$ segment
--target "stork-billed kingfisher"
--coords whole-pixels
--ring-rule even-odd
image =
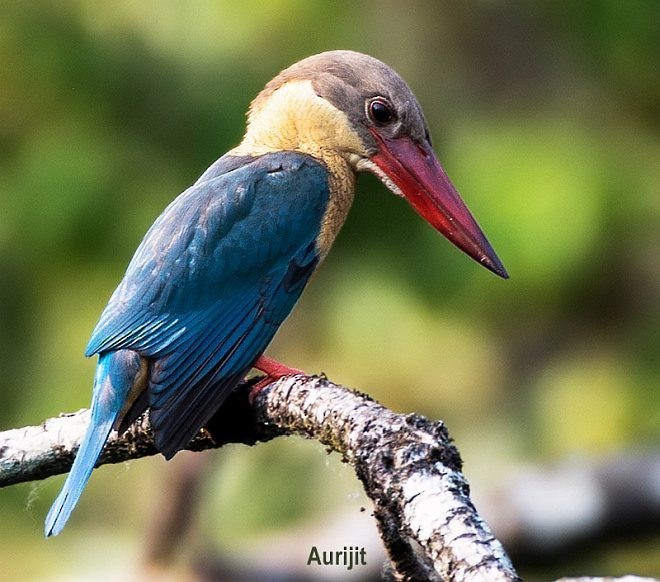
[[[84,355],[99,355],[91,407],[91,422],[65,483],[46,519],[46,536],[60,533],[77,502],[112,429],[122,431],[148,408],[158,450],[168,459],[184,447],[218,410],[227,396],[253,367],[263,372],[270,381],[295,371],[262,355],[281,324],[289,314],[311,276],[327,254],[351,207],[358,172],[373,172],[391,192],[406,198],[417,212],[460,249],[498,275],[506,279],[507,272],[435,157],[423,113],[412,91],[397,73],[375,58],[351,51],[333,51],[311,56],[287,68],[267,84],[250,106],[244,141],[213,163],[192,186],[177,197],[164,211],[147,232],[94,330]]]

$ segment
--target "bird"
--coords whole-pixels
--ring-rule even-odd
[[[372,56],[348,50],[335,50],[312,55],[288,67],[268,82],[249,107],[245,133],[241,143],[214,162],[193,184],[170,203],[146,233],[91,335],[84,355],[98,357],[93,386],[90,423],[67,478],[45,521],[45,536],[58,535],[69,520],[112,429],[122,432],[148,409],[157,449],[168,459],[184,447],[218,410],[230,393],[253,368],[265,373],[265,384],[298,371],[265,356],[265,350],[332,246],[353,203],[358,173],[371,172],[393,193],[406,199],[417,213],[463,252],[500,277],[508,279],[508,273],[435,156],[426,119],[412,90],[392,68]]]

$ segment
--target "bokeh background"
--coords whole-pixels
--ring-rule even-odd
[[[361,177],[355,207],[328,260],[268,352],[294,366],[368,392],[391,409],[445,420],[461,451],[480,508],[498,524],[494,495],[531,467],[580,466],[657,452],[660,419],[660,141],[658,136],[660,5],[654,0],[576,0],[563,2],[423,1],[310,2],[305,0],[46,2],[3,1],[0,12],[0,429],[15,428],[88,405],[95,362],[81,357],[89,334],[141,237],[160,211],[215,159],[241,139],[247,105],[266,82],[285,66],[310,54],[334,48],[361,50],[388,62],[410,83],[425,110],[439,157],[508,268],[512,279],[503,282],[459,253],[371,176]],[[253,449],[237,446],[208,455],[190,533],[176,549],[170,572],[186,574],[200,561],[275,564],[305,561],[311,545],[334,526],[341,546],[356,543],[370,511],[350,470],[314,443],[283,439]],[[148,533],[178,469],[156,458],[97,470],[69,526],[57,540],[42,539],[42,521],[62,478],[0,490],[0,579],[121,579],[141,566]],[[518,566],[529,579],[582,574],[660,574],[658,530],[641,532],[634,523],[614,539],[594,541],[554,559],[529,560]],[[568,486],[561,501],[589,505],[590,492]]]

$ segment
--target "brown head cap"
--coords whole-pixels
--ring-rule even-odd
[[[430,145],[430,137],[424,116],[415,96],[404,80],[391,68],[377,59],[358,52],[343,50],[336,50],[313,55],[294,64],[283,71],[268,83],[252,104],[252,109],[258,108],[260,103],[269,98],[276,90],[287,82],[299,80],[310,80],[317,95],[325,99],[345,114],[369,151],[376,151],[377,145],[368,128],[377,123],[370,111],[370,104],[377,98],[382,98],[391,110],[395,120],[380,128],[381,133],[387,132],[392,138],[405,134],[421,144],[425,142]]]

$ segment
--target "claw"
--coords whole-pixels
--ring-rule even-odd
[[[268,357],[261,355],[253,365],[254,368],[266,374],[251,388],[248,399],[251,405],[261,390],[267,386],[285,376],[301,375],[305,376],[307,375],[304,371],[294,368],[289,367]]]

